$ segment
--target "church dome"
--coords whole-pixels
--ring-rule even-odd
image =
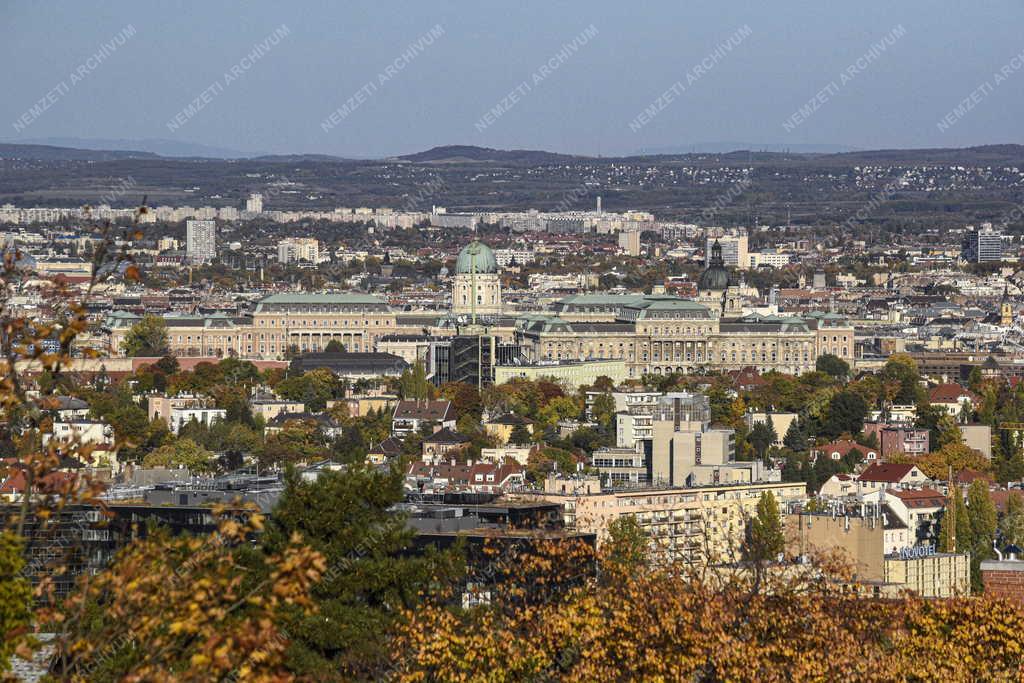
[[[722,291],[728,288],[730,283],[730,275],[728,270],[725,266],[721,253],[721,247],[717,240],[713,245],[707,269],[701,275],[698,281],[698,291]]]
[[[498,270],[496,259],[491,248],[479,241],[475,240],[459,251],[455,266],[455,274],[496,274]]]

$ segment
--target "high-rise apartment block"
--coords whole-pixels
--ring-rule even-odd
[[[187,255],[189,263],[198,264],[204,264],[213,261],[216,256],[216,225],[214,220],[188,220],[186,224],[187,234]]]
[[[962,256],[966,261],[974,263],[1001,261],[1003,254],[1002,232],[994,228],[991,223],[984,223],[978,228],[973,228],[966,234],[962,246]]]
[[[261,194],[252,192],[246,202],[246,210],[248,213],[257,214],[262,213],[263,209],[263,198]]]
[[[318,240],[311,238],[287,238],[278,243],[278,261],[283,264],[305,261],[312,264],[318,263],[319,259],[319,244]]]
[[[748,250],[748,236],[743,232],[742,234],[728,234],[716,237],[709,235],[706,239],[706,254],[711,254],[713,244],[717,240],[721,248],[724,266],[745,270],[750,267],[750,258]]]
[[[641,232],[638,230],[628,230],[619,232],[618,237],[618,247],[629,256],[639,256],[641,252],[641,242],[640,238]]]

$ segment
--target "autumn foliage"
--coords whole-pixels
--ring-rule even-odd
[[[282,660],[290,637],[280,627],[279,616],[285,608],[316,609],[309,592],[327,568],[323,556],[302,544],[296,535],[282,554],[268,558],[268,579],[252,584],[241,556],[253,535],[262,529],[262,516],[251,510],[242,515],[217,509],[220,519],[217,532],[210,536],[171,536],[163,530],[125,547],[108,570],[96,576],[83,578],[79,590],[55,609],[42,611],[37,618],[54,625],[60,634],[55,668],[63,680],[189,681],[226,680],[278,681],[291,679]]]
[[[745,568],[698,572],[676,567],[626,569],[599,559],[599,570],[587,580],[549,591],[545,601],[524,602],[516,591],[496,591],[493,603],[464,610],[441,605],[428,606],[412,614],[401,636],[397,679],[404,681],[762,681],[1018,680],[1024,673],[1024,613],[1016,605],[988,598],[926,601],[917,599],[870,599],[824,577],[819,566],[801,566],[773,574],[759,584]],[[553,573],[560,562],[550,556],[534,561],[516,561],[524,572],[536,572],[537,563]]]

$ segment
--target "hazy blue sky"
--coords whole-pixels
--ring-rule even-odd
[[[862,148],[952,146],[1024,141],[1024,1],[964,2],[925,0],[833,2],[823,0],[618,2],[556,2],[295,0],[156,2],[134,0],[45,2],[0,0],[0,140],[65,136],[97,138],[169,138],[242,150],[380,156],[417,151],[441,144],[470,144],[606,155],[712,141],[847,145]],[[326,132],[320,124],[368,82],[378,83],[387,66],[437,24],[445,33],[380,85],[349,115]],[[290,33],[225,87],[225,73],[282,24]],[[71,86],[69,75],[130,23],[136,34]],[[694,82],[687,83],[687,73],[744,25],[751,33]],[[592,24],[598,33],[537,84],[532,74]],[[638,131],[629,122],[679,80],[688,87]],[[906,33],[842,85],[839,76],[899,25]],[[507,112],[481,131],[475,124],[525,79],[531,86]],[[223,87],[194,115],[172,133],[166,124],[214,82]],[[806,120],[788,131],[782,123],[832,81],[838,85]],[[68,85],[20,131],[13,124],[62,83]],[[942,132],[937,123],[977,90],[971,109]],[[999,84],[993,75],[1010,65]]]

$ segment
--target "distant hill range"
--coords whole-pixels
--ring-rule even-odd
[[[554,153],[540,150],[503,150],[467,145],[440,146],[421,152],[378,160],[362,160],[322,154],[292,154],[248,156],[226,150],[189,143],[151,140],[144,141],[146,149],[113,145],[109,148],[80,147],[42,144],[0,143],[0,159],[18,158],[45,161],[95,161],[158,160],[168,162],[235,160],[263,164],[288,163],[357,163],[474,164],[547,165],[574,161],[607,162],[626,159],[632,162],[650,162],[691,161],[702,164],[783,163],[809,163],[840,166],[867,164],[1024,164],[1024,145],[1010,144],[955,148],[824,151],[828,149],[845,149],[838,146],[814,146],[817,152],[796,146],[785,149],[738,149],[731,151],[710,151],[716,145],[709,145],[708,151],[673,152],[673,148],[650,149],[639,155],[624,157],[595,157]],[[104,142],[130,144],[134,141],[108,140]],[[155,143],[172,143],[169,149]],[[214,152],[232,152],[218,157]],[[104,141],[91,140],[90,145]]]
[[[688,145],[648,148],[642,149],[637,152],[637,156],[702,154],[719,154],[740,151],[748,151],[793,154],[830,154],[859,151],[858,148],[843,145],[813,144],[760,144],[745,142],[706,142]]]
[[[227,148],[206,145],[198,143],[168,139],[116,139],[65,137],[48,137],[44,138],[17,140],[18,143],[70,148],[79,150],[148,152],[161,157],[225,159],[237,159],[248,158],[255,155]]]
[[[92,150],[33,144],[16,144],[0,143],[0,158],[32,159],[42,161],[113,161],[131,159],[161,159],[159,155],[151,152],[124,150]]]
[[[554,163],[587,157],[582,157],[535,150],[504,150],[464,145],[439,146],[422,152],[396,157],[401,160],[419,163],[497,162],[508,163],[539,164]]]

